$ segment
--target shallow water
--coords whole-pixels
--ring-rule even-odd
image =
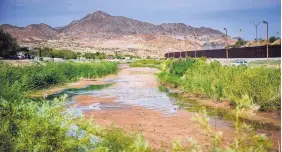
[[[183,98],[179,95],[171,93],[169,92],[171,91],[163,86],[159,86],[155,75],[158,71],[156,69],[148,68],[133,68],[123,67],[122,69],[116,77],[104,79],[105,85],[90,85],[84,88],[78,89],[67,89],[47,97],[48,99],[52,99],[66,93],[68,96],[68,104],[66,107],[66,112],[71,112],[75,118],[83,114],[87,116],[99,119],[102,124],[104,123],[116,121],[122,127],[129,126],[127,127],[137,126],[146,133],[154,136],[149,136],[149,139],[152,139],[152,143],[156,144],[159,142],[166,142],[177,135],[186,135],[200,137],[200,139],[205,140],[206,136],[204,136],[200,133],[195,133],[194,131],[198,126],[194,127],[196,122],[189,120],[193,114],[201,112],[203,108],[205,108],[210,119],[210,125],[229,133],[234,130],[233,120],[234,116],[229,114],[225,109],[216,109],[211,107],[200,105],[194,100]],[[265,133],[269,138],[273,135],[280,136],[280,128],[274,128],[270,125],[257,123],[256,122],[246,121],[257,129],[260,129],[261,133]],[[161,117],[156,116],[154,112],[144,110],[142,111],[140,107],[144,107],[144,109],[149,109],[160,112]],[[166,133],[171,133],[165,138],[164,139]],[[117,115],[122,115],[119,117],[112,117]],[[274,138],[274,140],[280,139],[280,137]],[[184,113],[186,114],[184,116],[180,115]],[[207,141],[201,141],[205,144]],[[189,131],[189,127],[193,129]]]
[[[78,95],[85,95],[94,97],[102,99],[111,97],[115,98],[114,102],[108,103],[93,103],[86,106],[77,105],[68,107],[67,110],[72,112],[74,117],[78,117],[85,112],[93,110],[117,110],[128,109],[132,106],[141,106],[150,109],[159,111],[165,115],[170,116],[175,115],[177,111],[182,110],[192,113],[198,113],[205,109],[206,109],[211,121],[209,122],[213,125],[218,125],[232,127],[233,125],[232,120],[234,120],[234,115],[229,114],[227,110],[221,109],[217,109],[207,106],[199,105],[196,101],[185,98],[175,94],[169,93],[169,90],[164,87],[163,86],[159,87],[156,81],[155,72],[156,74],[156,69],[148,68],[142,68],[142,70],[139,68],[125,68],[120,72],[116,78],[112,79],[104,79],[105,85],[91,85],[87,87],[78,89],[66,89],[61,92],[47,97],[48,99],[52,99],[59,96],[63,94],[67,94],[68,96],[69,105],[72,105],[76,103],[75,97]],[[245,120],[248,124],[252,124],[256,129],[264,129],[262,128],[280,130],[280,128],[274,127],[270,124],[264,124]]]
[[[108,87],[113,84],[105,84],[101,85],[90,85],[84,88],[76,88],[66,89],[58,93],[50,95],[46,97],[47,100],[51,100],[57,97],[64,95],[68,95],[69,99],[70,97],[69,101],[70,100],[74,99],[72,97],[76,95],[90,95],[95,94],[95,92],[104,88]]]

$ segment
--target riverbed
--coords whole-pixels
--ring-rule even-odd
[[[182,140],[184,145],[190,137],[197,141],[201,146],[204,151],[211,148],[211,134],[207,133],[195,120],[192,120],[193,116],[201,110],[195,110],[196,104],[192,104],[196,101],[187,102],[185,106],[179,104],[180,99],[160,89],[156,75],[159,71],[153,68],[131,68],[126,65],[121,65],[118,75],[110,76],[98,80],[88,81],[84,80],[70,85],[72,89],[57,89],[45,90],[50,94],[49,98],[53,98],[62,94],[69,94],[67,110],[73,111],[73,117],[78,117],[83,114],[88,118],[93,118],[93,123],[106,127],[112,125],[123,129],[128,132],[136,132],[141,133],[154,149],[162,149],[160,148],[170,149],[173,141]],[[231,144],[234,136],[234,124],[230,119],[220,116],[226,114],[209,110],[209,114],[210,124],[213,130],[223,132],[223,145]],[[280,138],[280,129],[269,129],[266,127],[257,130],[257,132],[263,133],[272,139],[276,147]]]

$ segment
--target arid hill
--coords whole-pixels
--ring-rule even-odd
[[[207,48],[211,49],[224,47],[225,43],[225,35],[220,31],[204,27],[197,28],[181,23],[167,23],[156,25],[120,16],[112,16],[102,11],[98,11],[93,13],[90,13],[81,19],[72,21],[71,23],[63,27],[53,28],[45,24],[33,24],[26,27],[18,27],[6,24],[0,26],[4,31],[9,32],[12,36],[16,38],[20,45],[26,46],[39,47],[45,46],[60,49],[68,49],[83,52],[94,52],[101,51],[108,54],[113,54],[118,53],[136,55],[144,57],[150,56],[153,57],[162,57],[164,53],[174,51],[187,51]],[[228,42],[233,43],[236,41],[228,36]]]
[[[5,31],[9,33],[20,42],[29,42],[40,41],[54,38],[56,36],[59,34],[59,31],[51,27],[46,24],[40,23],[42,24],[32,24],[25,27],[17,27],[12,25],[6,24],[1,25],[1,28]]]

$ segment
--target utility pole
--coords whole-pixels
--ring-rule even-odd
[[[239,37],[242,39],[242,34],[241,36],[242,30],[241,28],[240,31]]]
[[[238,41],[241,40],[242,42],[242,38],[241,35],[242,29],[239,30],[239,34],[238,38],[239,36]],[[240,47],[241,47],[241,46],[240,45]]]
[[[257,29],[258,25],[263,21],[261,21],[257,23],[253,22],[248,22],[251,23],[255,26],[256,30],[256,42],[258,46],[257,32]]]
[[[267,45],[267,61],[269,64],[269,52],[268,41],[269,43],[268,38],[268,22],[267,21],[263,21],[264,25],[265,23],[267,27],[267,39],[266,37]]]
[[[206,43],[208,47],[209,38],[207,34],[206,36]],[[204,49],[203,52],[203,56],[205,57],[204,53]]]
[[[167,57],[169,60],[169,52],[168,50]]]
[[[225,45],[226,49],[226,57],[228,60],[228,43],[227,45],[228,41],[227,29],[225,27],[224,29],[226,32],[226,44],[225,42],[226,46]]]
[[[198,57],[197,56],[196,47],[196,38],[197,34],[194,34],[195,44],[195,51],[194,49],[195,53],[194,51],[195,55],[194,58]]]

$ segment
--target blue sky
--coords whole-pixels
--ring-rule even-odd
[[[281,33],[281,0],[192,0],[194,1],[188,0],[0,0],[0,24],[10,24],[18,26],[26,26],[35,23],[45,23],[53,27],[62,26],[68,24],[73,20],[80,19],[89,13],[95,12],[99,9],[115,16],[123,16],[156,24],[167,23],[184,23],[196,27],[210,27],[222,31],[225,26],[228,30],[228,34],[232,36],[240,36],[246,39],[255,39],[255,26],[249,23],[251,21],[258,22],[264,20],[269,21],[269,35],[278,36],[277,32]],[[266,38],[266,25],[261,23],[258,27],[258,38]],[[240,28],[243,31],[240,33]]]

